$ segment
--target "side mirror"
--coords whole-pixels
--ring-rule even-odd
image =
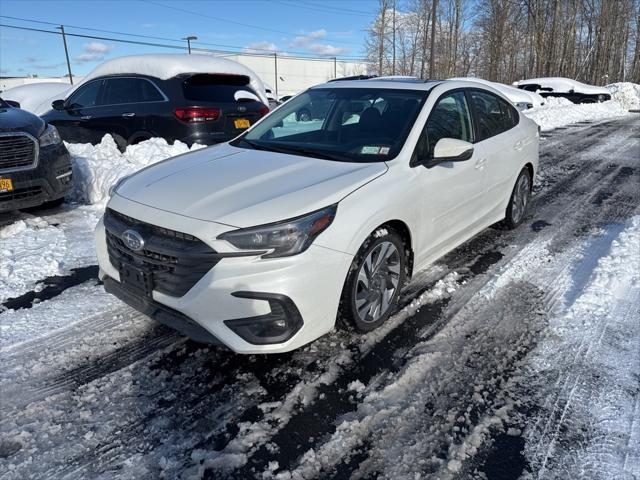
[[[424,166],[431,167],[443,162],[451,162],[464,161],[469,159],[472,157],[474,150],[473,144],[465,141],[451,138],[442,138],[435,145],[433,158]]]
[[[65,110],[65,104],[64,100],[59,99],[52,102],[52,108],[56,110]]]
[[[19,102],[11,100],[5,100],[6,103],[12,107],[17,108],[21,108],[21,106]]]

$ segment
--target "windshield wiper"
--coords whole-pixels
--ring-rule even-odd
[[[273,151],[277,151],[281,153],[300,154],[306,156],[323,159],[337,161],[349,161],[348,157],[341,155],[323,151],[319,151],[302,147],[293,146],[278,144],[276,145],[269,145],[267,148],[273,149]]]

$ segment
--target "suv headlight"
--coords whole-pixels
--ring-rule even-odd
[[[259,226],[240,229],[226,232],[216,238],[226,240],[238,249],[259,251],[269,250],[262,258],[269,258],[289,256],[298,254],[306,250],[318,235],[331,225],[337,210],[337,204],[302,216],[280,222]]]
[[[49,124],[45,130],[39,138],[39,142],[41,147],[46,147],[46,146],[58,144],[62,142],[62,140],[57,130],[54,126]]]

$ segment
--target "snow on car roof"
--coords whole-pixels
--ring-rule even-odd
[[[268,104],[265,88],[260,78],[254,71],[239,63],[225,58],[202,54],[150,54],[148,55],[137,55],[120,57],[106,61],[98,66],[84,78],[83,83],[101,76],[120,74],[133,74],[144,75],[164,80],[172,78],[178,75],[190,73],[204,73],[244,75],[250,77],[250,85],[264,103]]]
[[[517,82],[519,86],[531,84],[539,85],[544,88],[551,88],[554,92],[568,93],[572,91],[585,94],[611,94],[608,90],[603,87],[588,85],[568,78],[560,77],[547,77],[545,78],[536,78],[524,80]]]
[[[454,77],[447,80],[458,81],[469,81],[478,83],[492,87],[499,91],[510,100],[514,104],[522,102],[525,103],[530,103],[534,106],[538,106],[544,103],[544,99],[539,95],[533,92],[530,92],[498,82],[494,82],[475,77]]]

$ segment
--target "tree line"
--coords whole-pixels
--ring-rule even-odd
[[[506,83],[528,78],[552,76],[568,77],[587,83],[599,85],[620,81],[640,82],[640,0],[379,0],[378,13],[375,21],[369,26],[365,49],[371,71],[379,75],[409,75],[424,78],[448,78],[456,76],[473,76]]]

